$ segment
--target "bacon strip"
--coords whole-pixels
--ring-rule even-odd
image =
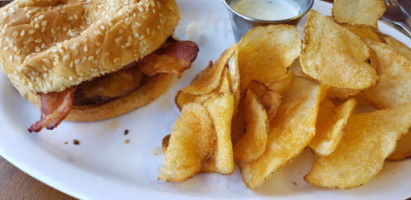
[[[60,124],[66,117],[69,113],[71,109],[73,100],[73,95],[75,91],[75,87],[64,90],[64,91],[60,92],[54,92],[46,94],[41,94],[41,119],[31,126],[28,130],[30,132],[37,132],[41,131],[44,127],[49,130],[52,130]]]
[[[191,67],[191,63],[196,59],[199,49],[196,43],[189,41],[178,41],[169,39],[162,47],[153,53],[147,56],[138,62],[138,67],[146,74],[150,76],[154,75],[158,73],[174,73],[179,79],[184,71]]]

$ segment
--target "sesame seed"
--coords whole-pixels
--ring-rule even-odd
[[[40,52],[42,50],[38,47],[36,47],[35,50],[36,52]]]
[[[50,51],[52,51],[52,53],[56,53],[57,51],[58,50],[54,48]]]
[[[87,52],[88,50],[88,46],[86,44],[84,47],[84,52]]]
[[[29,37],[27,41],[29,43],[33,41],[33,38],[31,37]]]
[[[84,30],[86,28],[84,26],[80,26],[80,29]]]
[[[115,63],[118,63],[120,60],[120,58],[116,58],[112,61]]]
[[[89,56],[88,59],[90,61],[94,60],[94,57],[93,56]]]
[[[45,32],[46,31],[46,27],[42,27],[41,30],[41,32]]]
[[[18,32],[16,31],[13,32],[13,37],[17,37],[18,36]]]
[[[105,26],[104,25],[100,25],[100,29],[103,30],[105,30]]]
[[[138,5],[138,9],[140,12],[144,12],[144,8],[139,6]]]
[[[42,27],[47,26],[48,22],[49,21],[43,21],[41,24],[41,26],[44,26]]]
[[[101,52],[101,49],[97,49],[95,52],[96,56],[97,55]]]
[[[130,25],[131,21],[129,18],[126,18],[125,20],[125,24],[128,25]]]
[[[42,15],[40,15],[38,18],[41,20],[42,19],[46,16]]]
[[[87,43],[86,42],[88,41],[87,38],[81,38],[81,42]]]
[[[80,63],[80,59],[76,59],[74,62],[76,65]]]
[[[36,29],[40,29],[40,25],[39,24],[35,24],[34,28]]]
[[[42,43],[42,39],[36,39],[34,42],[38,44]]]
[[[79,52],[77,49],[75,50],[73,51],[75,52],[73,52],[75,56],[77,56]]]
[[[35,33],[35,30],[31,29],[30,31],[29,29],[29,34],[32,35]]]
[[[73,16],[75,20],[78,20],[79,18],[76,14]]]
[[[68,56],[67,54],[63,56],[63,60],[64,62],[68,60],[69,58],[69,54]]]
[[[20,36],[24,36],[25,34],[25,30],[22,30],[21,34],[20,32]]]
[[[68,28],[66,27],[68,26],[64,26],[63,29],[63,31],[67,31]]]
[[[142,18],[146,20],[147,19],[146,15],[142,15]]]
[[[52,27],[51,32],[52,34],[56,34],[56,30],[53,28]]]
[[[48,64],[49,62],[50,64],[50,60],[48,59],[42,59],[44,62]]]
[[[41,46],[41,48],[45,49],[46,47],[45,43],[42,43]]]
[[[69,21],[72,21],[73,19],[72,15],[71,17],[70,15],[68,18]]]
[[[82,63],[86,62],[87,58],[88,57],[83,56],[82,59],[81,63],[82,61]]]

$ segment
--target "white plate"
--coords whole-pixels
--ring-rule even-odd
[[[164,157],[155,153],[160,152],[162,138],[169,133],[179,113],[173,102],[176,91],[189,83],[196,73],[207,66],[209,60],[216,60],[224,49],[234,42],[226,8],[220,0],[207,1],[195,0],[177,0],[182,16],[182,20],[176,30],[177,36],[181,39],[186,39],[185,28],[189,22],[198,21],[201,25],[200,53],[192,68],[185,73],[182,79],[175,82],[169,92],[150,105],[117,118],[100,122],[86,123],[77,123],[63,122],[55,131],[44,131],[38,134],[29,134],[26,129],[39,118],[40,112],[20,96],[12,87],[4,75],[0,75],[0,119],[1,125],[0,138],[0,155],[25,172],[51,186],[68,194],[81,199],[136,199],[141,197],[156,199],[162,198],[181,199],[190,199],[194,197],[203,199],[216,198],[220,199],[231,198],[250,198],[327,199],[331,198],[338,199],[355,198],[402,199],[411,196],[410,182],[411,172],[411,160],[399,162],[388,162],[382,172],[375,178],[363,186],[349,190],[327,190],[309,185],[302,178],[308,172],[312,163],[312,154],[307,150],[290,165],[284,168],[257,192],[252,192],[245,187],[238,169],[230,176],[215,174],[202,174],[182,183],[168,183],[156,180]],[[406,44],[411,45],[410,39],[385,24],[379,23],[381,31],[391,35]],[[316,1],[313,8],[323,14],[330,15],[332,4]],[[73,138],[82,142],[79,146],[72,145]],[[125,129],[131,130],[127,136],[123,134]],[[130,144],[125,144],[125,139],[130,139]],[[305,20],[299,24],[300,29]],[[66,140],[70,143],[65,145]]]

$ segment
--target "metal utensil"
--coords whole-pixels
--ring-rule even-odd
[[[238,12],[232,8],[233,3],[240,1],[238,0],[222,0],[225,5],[229,11],[229,13],[235,41],[239,42],[244,34],[245,34],[251,29],[257,26],[260,26],[272,24],[296,24],[300,18],[306,14],[313,6],[314,0],[287,0],[294,3],[299,6],[297,15],[293,17],[288,19],[276,20],[262,20],[253,18],[242,14]]]
[[[397,0],[397,2],[403,10],[408,16],[408,17],[411,21],[411,0]]]
[[[0,7],[2,7],[6,5],[12,1],[10,0],[0,0]]]
[[[398,26],[405,30],[408,34],[410,38],[411,36],[411,23],[407,16],[406,15],[401,9],[398,4],[394,4],[389,0],[384,0],[386,7],[387,8],[385,13],[382,18],[384,20],[388,22]]]

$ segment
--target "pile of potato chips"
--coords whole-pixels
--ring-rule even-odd
[[[328,188],[350,188],[360,186],[373,178],[382,170],[385,160],[401,160],[411,156],[411,49],[393,38],[378,32],[377,21],[385,11],[385,4],[380,0],[334,0],[333,18],[324,16],[314,10],[309,13],[304,29],[304,37],[301,43],[301,36],[296,27],[289,25],[273,25],[255,28],[247,33],[240,42],[228,48],[216,62],[212,63],[195,78],[189,86],[179,91],[176,97],[176,103],[181,112],[170,135],[164,138],[163,143],[165,159],[158,179],[169,181],[183,181],[198,173],[213,172],[224,174],[232,174],[235,162],[241,170],[244,182],[250,190],[256,190],[276,172],[296,158],[307,147],[311,148],[315,154],[315,160],[311,170],[305,177],[306,182]],[[358,108],[368,105],[373,106],[376,110],[369,112],[359,112]]]

